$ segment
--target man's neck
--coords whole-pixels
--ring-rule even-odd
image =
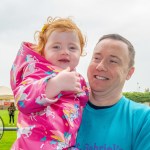
[[[114,92],[111,94],[112,93],[100,92],[91,91],[89,98],[89,101],[93,104],[97,106],[109,106],[113,105],[118,102],[121,97],[122,97],[122,93],[115,93],[114,95]]]

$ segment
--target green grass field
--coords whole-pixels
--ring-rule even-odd
[[[10,150],[10,149],[16,138],[16,136],[17,132],[15,131],[4,131],[2,138],[0,140],[0,150]],[[2,119],[4,123],[4,127],[16,127],[16,123],[18,114],[18,111],[15,112],[15,125],[9,125],[9,118],[8,111],[6,110],[0,110],[0,116]]]

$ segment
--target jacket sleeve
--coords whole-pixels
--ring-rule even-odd
[[[88,100],[89,96],[89,88],[84,78],[80,75],[80,80],[82,92],[78,93],[77,96],[80,97],[81,100],[80,101],[81,106],[83,106],[83,108],[86,104]]]
[[[49,79],[56,75],[56,73],[51,70],[47,71],[41,65],[34,63],[32,63],[27,65],[19,72],[18,73],[22,74],[20,82],[18,79],[18,81],[16,81],[20,83],[15,84],[17,85],[15,89],[13,90],[16,102],[19,110],[24,113],[29,113],[41,111],[43,109],[48,105],[57,101],[58,99],[56,98],[52,99],[48,99],[45,94],[45,90],[48,79]]]

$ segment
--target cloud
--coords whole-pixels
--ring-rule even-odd
[[[76,22],[83,32],[87,37],[87,45],[85,48],[88,54],[83,58],[81,58],[79,66],[76,68],[86,77],[86,71],[91,58],[94,47],[98,40],[103,34],[114,33],[118,33],[122,35],[128,39],[132,42],[136,50],[136,71],[133,77],[128,81],[126,85],[125,90],[137,90],[137,81],[141,85],[141,89],[150,88],[149,76],[150,76],[149,62],[150,50],[149,38],[150,32],[149,28],[150,24],[150,10],[149,8],[150,4],[150,0],[128,0],[124,1],[116,0],[111,1],[109,0],[43,0],[45,1],[37,0],[24,1],[16,0],[11,1],[9,0],[2,0],[0,7],[0,21],[1,19],[0,28],[0,72],[1,76],[0,81],[0,85],[4,85],[9,86],[9,72],[14,59],[22,41],[34,42],[34,34],[36,30],[40,30],[45,22],[48,16],[52,16],[54,17],[58,16],[65,17],[72,16],[74,21]]]

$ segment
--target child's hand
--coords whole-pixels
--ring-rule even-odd
[[[55,78],[55,82],[58,87],[60,91],[70,91],[79,92],[81,91],[80,82],[80,78],[78,73],[74,71],[70,71],[70,70],[69,66],[68,68],[62,71],[55,77],[53,78]]]
[[[52,98],[59,94],[62,91],[70,91],[77,92],[75,93],[81,92],[80,82],[80,78],[78,73],[74,71],[70,71],[70,70],[69,66],[68,68],[60,72],[59,74],[52,78],[48,80],[48,82],[46,88],[45,93],[48,98]]]

